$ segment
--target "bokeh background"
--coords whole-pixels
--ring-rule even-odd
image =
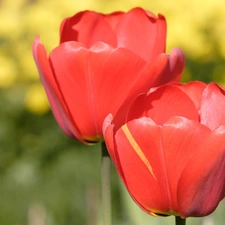
[[[13,225],[101,225],[100,219],[100,152],[99,145],[88,148],[66,137],[58,127],[52,115],[32,57],[31,47],[35,36],[39,34],[48,51],[57,46],[59,39],[59,25],[64,17],[71,16],[79,11],[88,9],[106,13],[118,10],[126,11],[137,6],[143,7],[157,14],[161,13],[166,17],[168,26],[167,53],[175,46],[182,48],[187,58],[186,66],[182,81],[199,80],[206,82],[215,81],[225,87],[225,0],[162,0],[158,1],[138,0],[47,0],[0,0],[0,224]],[[113,220],[115,225],[140,225],[173,224],[173,217],[163,218],[154,218],[142,212],[133,202],[123,188],[113,167]],[[213,214],[204,218],[188,219],[188,224],[211,225],[224,224],[225,218],[225,205],[224,200]]]

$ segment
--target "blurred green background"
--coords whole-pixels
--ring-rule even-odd
[[[182,48],[187,58],[186,66],[182,81],[199,80],[207,82],[215,81],[225,87],[225,0],[185,0],[181,1],[173,0],[150,1],[146,0],[47,0],[0,0],[0,224],[7,225],[101,225],[100,218],[100,154],[99,145],[88,147],[82,145],[66,137],[59,128],[51,113],[32,57],[31,48],[35,36],[39,34],[48,51],[57,46],[59,39],[58,32],[60,23],[64,17],[70,16],[79,11],[89,9],[107,13],[117,10],[127,11],[133,7],[140,6],[151,11],[156,14],[161,13],[166,17],[168,26],[167,53],[175,46]],[[142,212],[133,202],[123,188],[113,167],[113,220],[115,225],[140,225],[173,224],[173,217],[163,219],[154,218]],[[208,217],[196,219],[188,219],[188,224],[213,225],[224,224],[225,218],[225,205],[222,201],[217,210]]]

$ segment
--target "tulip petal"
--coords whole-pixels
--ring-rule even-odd
[[[152,61],[159,53],[165,52],[166,36],[166,22],[164,17],[160,15],[158,18],[152,14],[148,13],[140,8],[136,8],[131,10],[127,13],[122,15],[119,23],[115,30],[118,38],[118,46],[121,47],[127,48],[139,55],[148,62]]]
[[[150,63],[147,66],[143,71],[138,81],[134,87],[132,88],[132,92],[140,93],[141,89],[143,94],[149,91],[149,87],[155,87],[174,81],[179,81],[185,64],[185,57],[182,51],[183,50],[177,49],[179,48],[176,48],[172,49],[169,55],[163,53],[159,55]]]
[[[117,164],[119,164],[119,173],[127,188],[134,200],[148,213],[155,212],[153,213],[162,212],[168,212],[170,208],[169,207],[167,188],[163,162],[159,156],[159,152],[161,152],[160,133],[160,129],[150,118],[142,118],[140,119],[131,121],[118,130],[115,136],[115,148],[118,156],[117,160]]]
[[[148,92],[149,91],[149,87],[155,87],[171,82],[179,81],[181,77],[185,64],[185,56],[182,50],[178,48],[173,48],[171,51],[168,55],[164,53],[158,55],[153,61],[149,63],[145,69],[143,71],[137,83],[137,85],[132,88],[132,92],[136,92],[135,91],[140,93],[141,92],[136,90],[141,87],[142,93]]]
[[[150,95],[143,94],[137,97],[130,107],[127,116],[127,121],[145,116],[151,118],[156,123],[160,125],[164,124],[166,121],[175,116],[180,116],[185,117],[189,119],[198,121],[199,117],[198,112],[194,104],[190,98],[182,91],[178,87],[171,85],[165,85],[158,88],[154,91],[148,94]]]
[[[109,23],[106,21],[103,14],[94,12],[92,11],[84,11],[79,13],[78,13],[71,17],[64,19],[60,27],[60,43],[71,41],[75,41],[83,43],[85,47],[89,48],[96,42],[100,42],[98,41],[104,42],[112,46],[112,47],[116,47],[117,45],[117,40],[116,35],[113,30]]]
[[[125,119],[127,114],[127,110],[134,99],[134,97],[139,95],[142,93],[147,93],[151,87],[155,87],[167,83],[171,81],[178,81],[180,78],[181,73],[184,67],[184,63],[185,59],[184,55],[182,51],[176,50],[172,50],[171,52],[173,51],[173,57],[170,57],[164,53],[159,55],[153,62],[149,63],[139,76],[137,81],[134,84],[130,90],[123,104],[120,108],[118,112],[115,116],[116,120],[115,125],[115,129],[116,129],[125,123]],[[173,67],[170,67],[170,64],[173,64]],[[180,72],[180,74],[175,74],[178,72]],[[176,73],[173,73],[174,70]],[[177,54],[176,56],[175,58],[175,54]]]
[[[207,85],[205,83],[198,81],[192,81],[194,82],[190,82],[186,84],[177,83],[173,85],[175,85],[181,89],[183,91],[191,98],[195,105],[197,110],[199,111],[202,98],[202,94]]]
[[[104,17],[107,22],[109,23],[113,30],[115,30],[116,27],[120,21],[121,16],[126,13],[118,11],[116,12],[115,12],[108,14],[103,14]]]
[[[183,52],[180,48],[174,48],[170,51],[169,58],[169,63],[168,72],[171,72],[168,74],[172,74],[177,77],[181,75],[183,71],[185,62],[185,56]],[[173,79],[176,80],[178,79]]]
[[[210,133],[207,139],[201,143],[201,148],[196,149],[195,153],[186,165],[181,175],[178,186],[178,194],[177,198],[179,202],[179,208],[181,213],[184,217],[193,216],[205,216],[213,212],[217,206],[220,201],[224,198],[225,192],[225,179],[224,175],[225,167],[225,126],[221,126],[216,130]]]
[[[69,137],[77,139],[83,142],[83,140],[78,129],[74,125],[70,119],[66,105],[64,103],[63,99],[59,90],[56,82],[52,73],[50,65],[48,60],[46,51],[44,47],[40,42],[40,38],[41,37],[37,36],[34,41],[33,44],[33,55],[43,84],[49,101],[51,106],[52,111],[56,120],[61,128]]]
[[[179,117],[174,117],[164,124],[162,130],[162,137],[163,155],[167,179],[168,179],[168,187],[171,198],[171,206],[173,210],[180,213],[179,203],[182,201],[181,196],[177,196],[177,188],[180,177],[183,170],[186,166],[190,159],[192,158],[202,145],[202,143],[206,141],[210,134],[210,130],[208,128],[196,121],[192,121],[185,118]],[[193,171],[190,164],[189,170],[194,174],[194,169]],[[182,196],[185,198],[185,195]]]
[[[173,117],[166,123],[162,127],[157,125],[149,118],[144,117],[133,120],[124,125],[114,134],[111,115],[105,122],[105,136],[106,144],[109,143],[109,152],[113,151],[115,163],[120,176],[132,197],[141,208],[152,215],[158,214],[171,215],[169,214],[179,215],[183,217],[207,215],[214,210],[220,200],[224,197],[225,191],[224,179],[225,159],[225,125],[213,132],[207,127],[195,121],[192,121],[182,117]],[[215,193],[211,190],[215,187]]]
[[[153,174],[146,164],[147,164],[134,148],[136,148],[135,145],[128,134],[123,129],[119,129],[115,136],[115,150],[118,155],[117,163],[119,163],[122,176],[124,180],[126,187],[138,204],[142,206],[147,211],[164,214],[179,214],[180,212],[177,195],[177,188],[179,179],[184,168],[195,153],[201,146],[203,141],[207,139],[210,133],[209,129],[195,121],[191,121],[181,117],[174,117],[161,128],[148,118],[142,117],[142,118],[128,122],[127,125],[132,136],[151,166]]]
[[[222,124],[225,124],[225,91],[215,83],[210,83],[205,89],[202,96],[202,99],[200,111],[201,123],[207,126],[212,130],[216,129],[218,127]]]
[[[99,42],[92,46],[90,50],[81,47],[75,42],[68,42],[61,45],[50,54],[50,59],[53,72],[59,86],[65,102],[71,114],[72,120],[77,124],[80,129],[80,131],[84,136],[85,140],[91,140],[91,137],[102,138],[102,124],[104,119],[110,112],[114,115],[126,97],[129,89],[137,79],[138,76],[147,63],[133,53],[125,49],[112,49],[109,45]]]

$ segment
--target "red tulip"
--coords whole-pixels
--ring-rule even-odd
[[[43,84],[45,89],[54,115],[59,125],[66,134],[72,138],[77,139],[85,143],[90,143],[99,141],[103,139],[102,128],[102,124],[105,117],[111,112],[115,115],[120,109],[120,112],[126,111],[130,102],[136,95],[146,92],[150,87],[157,86],[172,81],[179,81],[185,62],[183,53],[180,49],[174,48],[169,55],[165,55],[166,23],[164,17],[160,15],[157,17],[151,13],[139,8],[135,8],[127,13],[117,12],[106,15],[99,13],[88,11],[81,12],[71,17],[64,20],[61,25],[60,45],[53,50],[48,57],[44,45],[40,43],[38,36],[33,43],[33,54]]]
[[[214,83],[206,84],[199,82],[193,82],[186,85],[178,84],[167,84],[155,89],[151,89],[149,93],[138,96],[129,109],[127,116],[127,121],[122,124],[116,124],[118,120],[110,115],[104,121],[103,129],[106,145],[119,173],[121,178],[133,199],[143,210],[150,214],[155,216],[172,215],[180,216],[184,218],[192,216],[197,217],[207,215],[214,211],[218,204],[225,196],[225,107],[225,90]]]

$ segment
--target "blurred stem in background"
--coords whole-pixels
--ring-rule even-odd
[[[103,221],[103,225],[112,225],[112,218],[111,199],[111,159],[109,155],[104,141],[101,143],[102,153],[102,165],[101,169],[102,183],[102,207]]]

